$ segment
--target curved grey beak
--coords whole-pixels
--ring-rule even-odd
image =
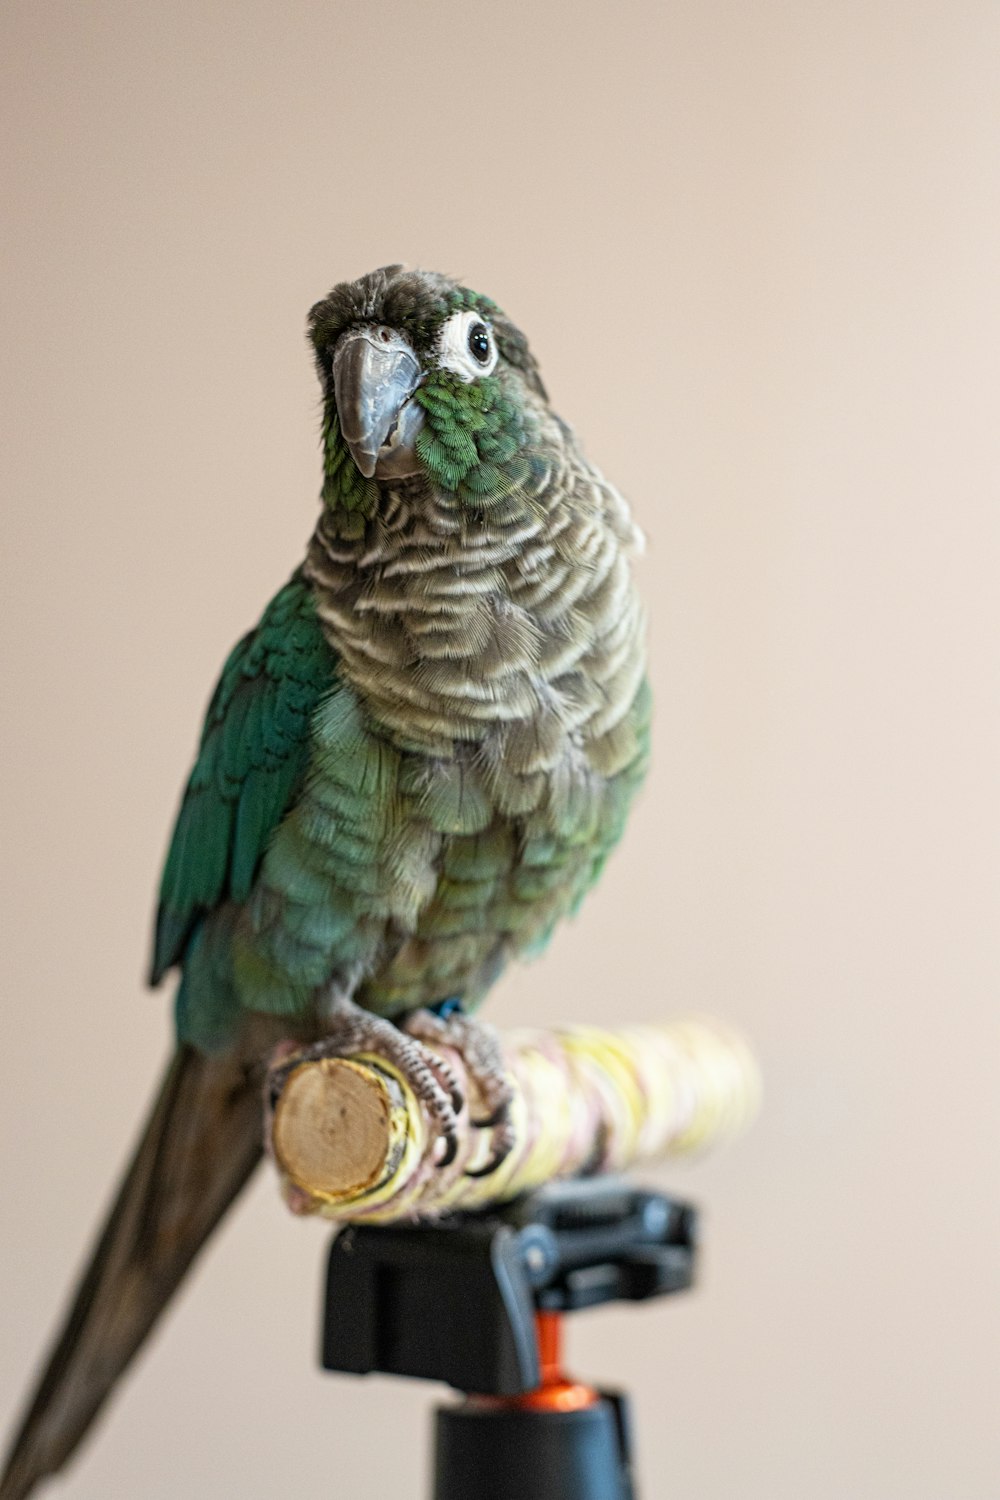
[[[334,390],[340,429],[358,469],[367,478],[374,476],[382,447],[396,447],[405,435],[400,429],[412,426],[412,420],[401,420],[402,409],[420,382],[421,368],[412,347],[401,334],[384,325],[347,332],[338,341],[333,361]]]

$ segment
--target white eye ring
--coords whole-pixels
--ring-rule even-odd
[[[450,371],[467,383],[491,374],[496,367],[499,357],[493,332],[489,323],[476,310],[463,310],[450,316],[442,326],[437,348],[437,356],[440,366]],[[470,347],[470,338],[476,330],[483,330],[488,342],[488,356],[484,361],[476,357]]]

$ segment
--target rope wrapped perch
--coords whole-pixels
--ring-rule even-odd
[[[508,1200],[555,1178],[619,1170],[640,1162],[703,1150],[742,1130],[756,1113],[760,1083],[753,1057],[737,1035],[717,1021],[697,1018],[608,1030],[578,1026],[504,1033],[500,1040],[514,1095],[508,1119],[514,1147],[494,1172],[469,1175],[491,1161],[492,1128],[475,1126],[475,1098],[461,1111],[458,1155],[446,1168],[437,1166],[441,1138],[398,1070],[386,1059],[371,1053],[301,1061],[284,1051],[280,1058],[280,1090],[269,1089],[265,1136],[291,1210],[346,1223],[425,1219]],[[460,1054],[443,1045],[437,1051],[451,1065],[467,1096],[472,1089]]]

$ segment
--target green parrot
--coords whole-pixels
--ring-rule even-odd
[[[290,1038],[322,1054],[374,1048],[393,1056],[436,1121],[449,1161],[460,1100],[452,1076],[423,1043],[444,1038],[462,1049],[485,1122],[496,1126],[493,1166],[504,1152],[507,1090],[494,1035],[473,1014],[510,957],[540,951],[558,921],[577,907],[618,838],[647,762],[650,714],[641,614],[630,562],[641,541],[622,496],[583,456],[571,430],[552,410],[526,339],[493,302],[442,275],[390,266],[338,286],[311,310],[308,327],[322,389],[323,508],[305,558],[229,656],[212,698],[162,874],[151,981],[177,968],[176,1047],[148,1122],[0,1479],[0,1500],[20,1500],[70,1456],[193,1259],[262,1156],[262,1078],[275,1045]]]

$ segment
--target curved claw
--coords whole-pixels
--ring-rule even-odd
[[[444,1151],[434,1164],[437,1170],[442,1170],[452,1164],[457,1156],[458,1148],[458,1138],[456,1133],[452,1131],[443,1134],[441,1138],[444,1142]]]
[[[482,1118],[475,1118],[470,1120],[471,1125],[478,1129],[490,1129],[506,1123],[509,1115],[509,1099],[501,1102],[489,1116]]]
[[[471,1178],[482,1178],[490,1175],[498,1169],[508,1157],[514,1145],[514,1137],[508,1123],[509,1101],[502,1102],[488,1120],[472,1122],[481,1128],[500,1127],[493,1143],[492,1155],[482,1167],[466,1169],[464,1175]]]
[[[501,1142],[495,1147],[493,1155],[482,1167],[465,1169],[463,1176],[474,1179],[487,1177],[496,1171],[508,1157],[513,1147],[513,1139],[509,1138]]]

